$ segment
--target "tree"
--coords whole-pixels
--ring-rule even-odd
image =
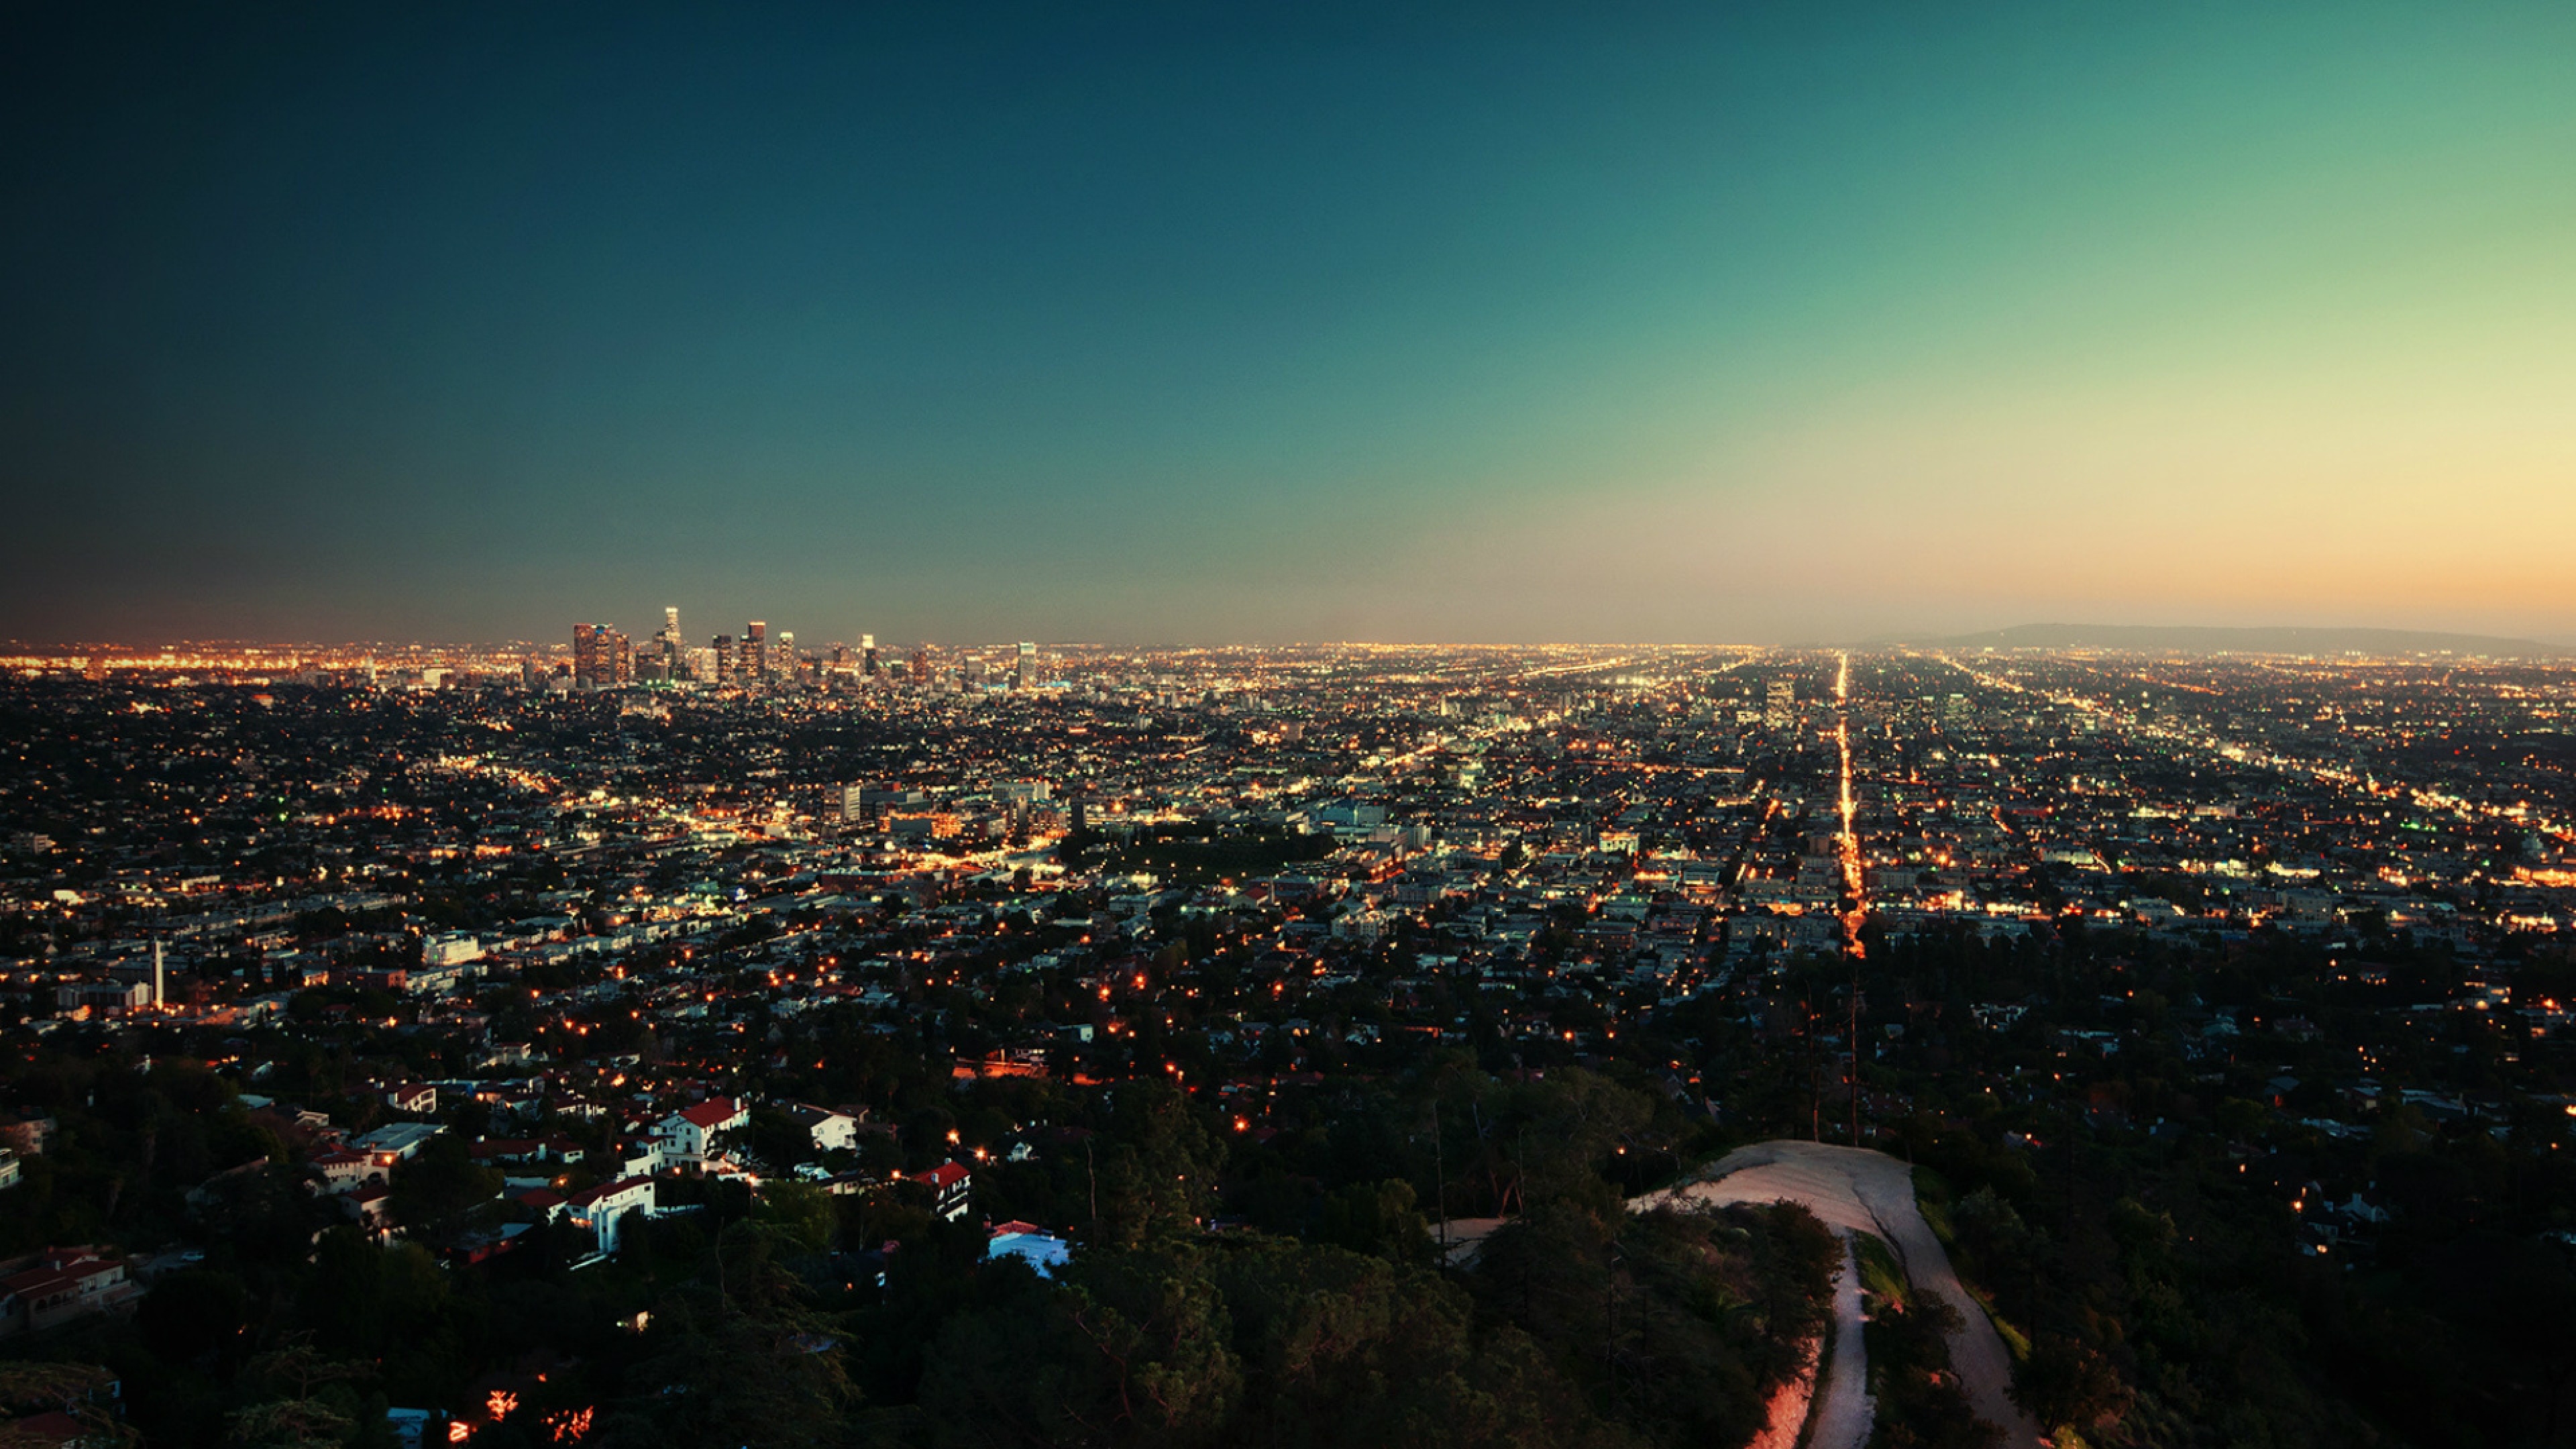
[[[248,1293],[241,1281],[229,1272],[192,1267],[159,1279],[136,1309],[137,1325],[148,1345],[163,1359],[180,1364],[190,1363],[236,1343],[247,1321]]]
[[[1374,1185],[1354,1184],[1326,1198],[1319,1211],[1315,1234],[1317,1240],[1359,1253],[1399,1262],[1427,1262],[1434,1247],[1426,1217],[1418,1207],[1413,1186],[1400,1179],[1388,1179]]]
[[[116,1379],[107,1369],[92,1364],[38,1363],[0,1363],[0,1404],[32,1413],[63,1412],[80,1424],[85,1445],[133,1444],[140,1442],[140,1435],[99,1401],[112,1392]],[[54,1445],[57,1440],[25,1434],[8,1425],[0,1425],[0,1449]]]
[[[2063,1334],[2044,1334],[2037,1339],[2012,1391],[2014,1399],[2042,1425],[2072,1425],[2082,1429],[2127,1412],[2131,1393],[2107,1358],[2091,1347]]]
[[[687,1449],[730,1449],[745,1443],[799,1449],[844,1442],[847,1416],[859,1399],[846,1370],[843,1328],[809,1308],[803,1286],[780,1260],[780,1249],[795,1250],[795,1243],[779,1225],[748,1220],[729,1225],[717,1240],[712,1282],[702,1278],[665,1298],[653,1311],[652,1353],[629,1371],[625,1395],[605,1418],[598,1442],[603,1445],[667,1445]]]
[[[449,1236],[465,1230],[476,1216],[486,1213],[504,1189],[501,1173],[475,1163],[464,1140],[451,1132],[431,1137],[411,1160],[396,1166],[390,1185],[395,1218],[418,1236]]]

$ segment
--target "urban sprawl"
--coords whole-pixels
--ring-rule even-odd
[[[1460,1334],[1519,1333],[1594,1428],[1509,1442],[1672,1442],[1672,1424],[1759,1429],[1822,1319],[1741,1339],[1733,1408],[1678,1407],[1657,1363],[1646,1246],[1543,1238],[1542,1191],[1634,1198],[1768,1137],[1874,1146],[1918,1163],[1918,1192],[2016,1357],[2022,1407],[2099,1443],[2174,1443],[2214,1408],[2404,1441],[2410,1380],[2356,1303],[2493,1380],[2419,1411],[2510,1432],[2558,1409],[2554,1358],[2423,1285],[2480,1251],[2507,1285],[2563,1278],[2576,1201],[2558,1167],[2576,1118],[2565,1038],[2576,999],[2576,667],[2545,661],[1920,649],[926,646],[805,646],[759,622],[692,646],[673,611],[649,640],[578,624],[569,647],[92,650],[0,659],[0,1010],[12,1056],[0,1092],[0,1333],[80,1372],[47,1425],[141,1424],[174,1442],[580,1442],[643,1405],[692,1403],[666,1340],[704,1261],[725,1304],[781,1272],[772,1354],[825,1363],[746,1414],[819,1393],[848,1434],[894,1442],[1157,1442],[1122,1349],[1096,1425],[1062,1405],[970,1411],[976,1366],[1077,1351],[962,1324],[1054,1322],[985,1281],[1117,1301],[1082,1265],[1165,1235],[1330,1244],[1456,1298]],[[1942,1422],[1937,1361],[1915,1387],[1872,1381],[1882,1421]],[[1532,1309],[1529,1257],[1598,1270]],[[733,1263],[733,1224],[783,1232],[764,1268]],[[1229,1383],[1292,1390],[1242,1337]],[[1223,1439],[1258,1409],[1244,1387],[1199,1427]],[[257,1438],[275,1420],[338,1414],[310,1439]]]

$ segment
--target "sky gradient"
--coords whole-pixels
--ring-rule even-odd
[[[304,6],[168,17],[88,5],[33,14],[0,62],[0,638],[557,639],[579,618],[648,633],[671,603],[698,636],[760,616],[804,639],[1821,641],[2054,620],[2448,628],[2576,639],[2576,6],[2072,5],[1527,8],[1384,16],[1377,6],[758,8]]]

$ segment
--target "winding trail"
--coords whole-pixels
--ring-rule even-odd
[[[1909,1166],[1878,1151],[1783,1139],[1741,1148],[1721,1160],[1704,1179],[1630,1201],[1637,1210],[1672,1200],[1715,1205],[1792,1201],[1805,1206],[1845,1239],[1844,1264],[1836,1286],[1834,1356],[1812,1419],[1811,1449],[1861,1449],[1873,1424],[1859,1317],[1859,1291],[1850,1233],[1871,1232],[1889,1242],[1915,1288],[1936,1294],[1957,1311],[1961,1327],[1948,1338],[1952,1367],[1960,1374],[1973,1412],[2004,1430],[2004,1449],[2024,1449],[2043,1442],[2037,1427],[2009,1397],[2010,1359],[2000,1337],[1980,1307],[1970,1298],[1915,1202]]]

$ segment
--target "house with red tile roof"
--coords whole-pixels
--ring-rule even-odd
[[[724,1132],[737,1130],[749,1123],[747,1106],[737,1098],[714,1097],[664,1117],[652,1127],[652,1135],[663,1143],[665,1155],[673,1160],[695,1164],[705,1162],[714,1139]]]
[[[124,1260],[103,1257],[86,1248],[48,1249],[29,1266],[0,1279],[0,1335],[43,1330],[95,1313],[126,1307],[141,1293],[141,1286],[130,1280]]]
[[[972,1206],[972,1169],[952,1160],[924,1172],[912,1175],[908,1180],[925,1184],[932,1189],[934,1196],[934,1211],[944,1219],[954,1221],[964,1217]]]

